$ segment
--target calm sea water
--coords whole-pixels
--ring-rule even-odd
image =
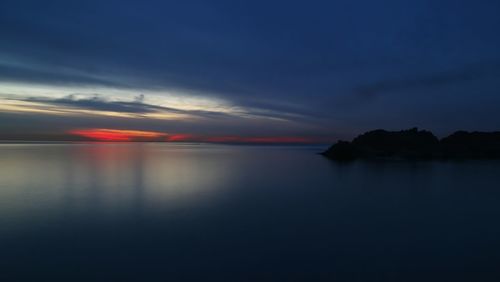
[[[170,144],[2,144],[0,148],[0,281],[463,281],[500,281],[500,161],[441,162],[372,162],[336,163],[316,154],[324,147],[270,147]]]

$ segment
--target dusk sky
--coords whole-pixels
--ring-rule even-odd
[[[388,0],[320,1],[91,1],[4,1],[0,1],[0,139],[51,140],[79,138],[125,140],[131,136],[143,140],[237,142],[331,142],[340,138],[349,139],[366,130],[381,128],[396,130],[418,126],[442,136],[459,129],[492,131],[500,129],[500,1],[419,0],[415,1]]]

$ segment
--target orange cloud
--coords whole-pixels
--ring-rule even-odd
[[[116,142],[120,141],[124,142],[131,141],[152,141],[175,142],[196,142],[219,143],[248,143],[267,144],[290,143],[301,143],[305,144],[309,143],[313,143],[318,140],[304,137],[288,136],[247,137],[243,136],[204,136],[180,133],[172,134],[153,131],[129,130],[109,129],[96,128],[92,129],[77,129],[69,131],[68,134],[75,136],[82,137],[95,141],[101,141]]]
[[[168,135],[160,132],[149,131],[129,130],[105,129],[78,129],[76,130],[72,130],[68,132],[69,134],[87,138],[97,141],[153,141],[164,137]]]

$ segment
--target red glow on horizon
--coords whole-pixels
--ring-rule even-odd
[[[177,142],[190,141],[194,141],[196,140],[195,136],[194,136],[190,134],[172,134],[174,135],[170,135],[165,138],[165,141],[172,142]]]
[[[297,144],[304,144],[313,143],[318,140],[306,137],[288,136],[268,136],[262,137],[232,136],[204,136],[181,133],[171,134],[152,131],[130,130],[110,129],[95,128],[91,129],[77,129],[68,131],[69,134],[74,136],[83,137],[94,141],[109,142],[121,142],[144,141],[175,142],[196,142],[219,143],[244,143],[267,144],[278,144],[282,143]]]
[[[209,137],[205,139],[206,142],[221,143],[266,143],[270,144],[275,143],[311,143],[314,141],[309,138],[302,137],[286,136],[261,137],[253,137],[231,136],[218,136],[214,137]]]
[[[68,132],[69,134],[87,138],[97,141],[119,141],[123,142],[130,141],[143,141],[154,140],[165,136],[166,134],[158,132],[150,131],[128,130],[104,129],[80,129],[78,130],[72,130]]]

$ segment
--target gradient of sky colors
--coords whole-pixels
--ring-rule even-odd
[[[113,1],[14,1],[0,1],[0,139],[45,140],[112,139],[119,141],[150,140],[176,141],[286,143],[330,142],[340,138],[349,138],[362,131],[377,128],[398,129],[416,126],[432,130],[441,136],[455,130],[500,130],[500,28],[500,1],[463,1],[441,0],[402,1],[398,0],[310,1]]]

